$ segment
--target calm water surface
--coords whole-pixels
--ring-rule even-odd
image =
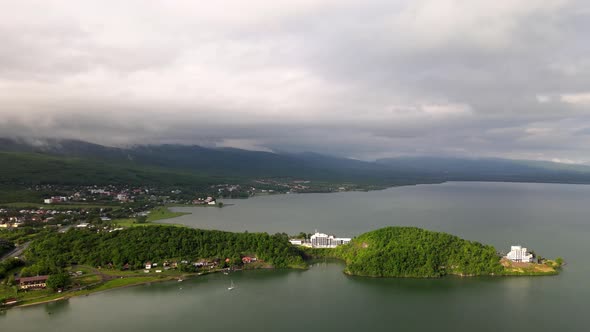
[[[400,279],[370,279],[344,276],[341,272],[344,266],[335,262],[319,262],[307,271],[249,271],[228,276],[217,274],[179,283],[173,282],[132,287],[51,304],[11,310],[0,315],[0,331],[15,331],[159,331],[166,329],[198,330],[287,331],[306,330],[377,331],[589,331],[590,286],[588,281],[590,274],[590,186],[535,184],[479,183],[447,183],[440,185],[425,185],[365,193],[285,195],[224,202],[236,204],[226,208],[178,208],[193,213],[170,221],[196,227],[222,229],[234,231],[311,232],[315,229],[343,236],[352,236],[387,225],[411,225],[455,234],[494,245],[498,248],[507,250],[511,244],[524,244],[546,257],[563,256],[568,264],[561,275],[553,277],[468,278],[446,278],[435,280]],[[230,292],[226,290],[232,279],[238,288]]]

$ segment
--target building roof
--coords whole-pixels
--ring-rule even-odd
[[[18,279],[19,283],[28,282],[42,281],[46,281],[48,278],[47,274],[42,276],[27,277],[23,277]]]

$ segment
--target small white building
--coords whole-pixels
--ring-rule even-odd
[[[529,253],[527,248],[523,248],[522,246],[511,246],[511,250],[505,257],[510,260],[516,262],[524,262],[528,263],[533,262],[534,256],[530,253]]]
[[[116,199],[119,201],[126,201],[130,198],[129,197],[128,195],[124,193],[119,193],[121,194],[117,194]]]
[[[304,241],[305,240],[299,239],[292,239],[288,241],[293,245],[303,245]]]

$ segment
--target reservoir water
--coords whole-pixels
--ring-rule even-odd
[[[169,221],[194,227],[240,231],[258,231],[296,233],[318,230],[342,236],[354,236],[373,229],[391,225],[410,225],[454,234],[493,245],[500,250],[508,250],[510,245],[522,244],[547,257],[563,256],[568,264],[559,276],[537,277],[410,279],[372,279],[347,276],[341,273],[343,265],[337,262],[317,262],[307,271],[281,270],[238,272],[230,275],[216,274],[185,281],[153,284],[121,289],[60,302],[10,310],[0,314],[1,331],[160,331],[166,329],[216,331],[325,331],[393,331],[589,331],[590,285],[590,186],[551,184],[473,183],[446,183],[395,188],[382,191],[272,196],[225,202],[235,204],[224,208],[176,208],[193,213]],[[227,289],[232,279],[236,286],[230,293]]]

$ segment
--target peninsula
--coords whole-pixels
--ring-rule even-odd
[[[540,264],[507,261],[498,254],[494,247],[463,239],[449,234],[429,231],[413,227],[388,227],[362,234],[349,242],[326,248],[297,246],[290,243],[288,234],[238,233],[159,225],[149,227],[133,227],[112,231],[100,231],[83,228],[73,228],[63,233],[57,232],[45,233],[33,240],[24,252],[24,259],[10,259],[0,263],[0,278],[4,279],[0,288],[0,299],[4,304],[25,305],[44,302],[137,284],[188,278],[214,272],[264,268],[307,268],[309,258],[334,258],[345,261],[345,274],[372,277],[395,277],[434,278],[449,275],[467,276],[538,275],[556,274],[562,260],[544,261]]]
[[[501,256],[493,246],[486,245],[473,241],[465,240],[451,234],[430,231],[414,227],[388,227],[362,234],[346,245],[339,246],[333,249],[307,249],[313,257],[329,257],[341,259],[346,263],[345,274],[372,277],[394,277],[435,278],[447,275],[468,276],[536,275],[551,275],[557,273],[557,269],[561,266],[562,260],[543,260],[539,263],[527,262],[513,262]]]

